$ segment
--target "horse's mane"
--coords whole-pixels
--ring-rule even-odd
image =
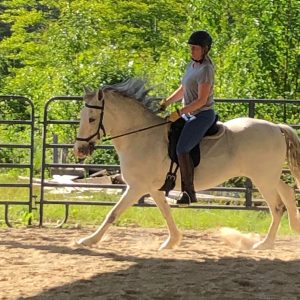
[[[110,85],[107,85],[103,86],[102,90],[111,90],[117,92],[122,95],[133,99],[138,102],[142,104],[147,108],[154,113],[158,111],[159,107],[159,102],[162,98],[163,97],[148,96],[148,94],[153,88],[146,89],[144,81],[138,78],[130,78],[122,82]]]

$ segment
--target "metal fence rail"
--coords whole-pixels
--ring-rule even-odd
[[[257,117],[257,104],[260,104],[268,106],[271,104],[276,104],[281,105],[282,109],[282,115],[283,121],[281,122],[285,123],[295,129],[300,129],[300,124],[288,124],[287,121],[287,115],[288,117],[287,111],[288,105],[296,105],[298,108],[298,115],[300,115],[300,100],[296,100],[288,99],[284,100],[268,99],[233,99],[229,98],[227,99],[215,99],[215,102],[219,103],[236,104],[247,104],[248,108],[248,112],[247,116],[253,118]],[[276,122],[279,120],[274,120],[272,121]]]
[[[5,209],[4,211],[5,217],[5,221],[8,227],[12,227],[12,226],[9,220],[9,205],[23,205],[28,206],[28,212],[31,213],[33,208],[33,168],[34,146],[34,106],[31,100],[25,97],[19,96],[13,96],[7,95],[5,96],[0,96],[0,103],[5,101],[6,103],[17,100],[28,106],[30,114],[29,119],[23,120],[16,120],[6,119],[11,117],[5,115],[5,112],[2,113],[0,117],[0,124],[13,126],[16,125],[24,125],[29,127],[30,133],[30,142],[27,144],[23,144],[21,140],[20,143],[9,143],[1,142],[1,135],[0,138],[0,149],[23,149],[24,152],[27,151],[27,157],[30,163],[0,163],[0,169],[29,169],[29,183],[0,183],[0,193],[2,188],[28,188],[27,199],[10,200],[8,199],[0,200],[0,205],[4,205]],[[29,225],[31,222],[31,218],[29,218]]]
[[[43,217],[44,205],[49,204],[63,204],[65,207],[65,215],[63,220],[59,225],[59,226],[66,222],[68,218],[70,205],[114,205],[116,202],[98,201],[85,201],[53,200],[47,200],[45,196],[45,187],[73,187],[96,188],[109,188],[124,189],[127,187],[122,184],[117,185],[115,184],[110,185],[77,183],[75,184],[66,184],[50,183],[46,182],[45,177],[46,170],[50,168],[74,168],[79,167],[84,169],[93,168],[103,168],[115,170],[120,170],[120,166],[116,165],[99,165],[87,164],[65,163],[50,163],[46,162],[46,149],[69,149],[73,148],[73,144],[59,143],[47,143],[47,138],[49,141],[48,126],[52,124],[67,125],[79,125],[79,120],[51,120],[49,117],[49,111],[53,102],[66,101],[82,101],[82,97],[54,97],[47,101],[44,111],[43,131],[42,170],[41,181],[40,210],[40,225],[43,225]],[[246,210],[265,210],[268,208],[263,206],[258,207],[254,206],[252,200],[253,192],[257,192],[257,188],[254,188],[250,180],[246,178],[245,187],[217,187],[209,189],[208,191],[216,191],[220,192],[224,191],[229,192],[236,192],[244,194],[244,205],[192,205],[191,208],[235,209]],[[256,109],[258,104],[263,105],[277,104],[283,107],[282,112],[283,122],[286,123],[288,115],[287,111],[288,105],[297,105],[299,108],[300,101],[296,100],[283,100],[251,99],[216,99],[216,102],[227,104],[234,104],[238,105],[242,103],[247,104],[247,113],[243,116],[248,116],[254,118],[257,114]],[[147,207],[155,206],[155,205],[143,202],[143,198],[135,205]],[[113,146],[104,145],[96,146],[96,149],[113,149]],[[300,129],[300,124],[288,124],[296,129]],[[173,207],[177,207],[177,205],[170,205]]]

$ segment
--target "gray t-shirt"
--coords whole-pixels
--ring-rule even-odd
[[[204,83],[208,83],[212,85],[210,90],[208,99],[206,104],[198,110],[193,112],[192,114],[196,114],[201,111],[212,109],[214,103],[213,96],[214,74],[214,69],[213,65],[207,56],[202,63],[203,64],[196,63],[192,61],[187,65],[186,71],[182,79],[182,83],[184,91],[184,96],[183,101],[184,105],[188,105],[198,99],[198,85]]]

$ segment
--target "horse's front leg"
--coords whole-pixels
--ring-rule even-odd
[[[94,244],[98,243],[100,241],[104,234],[110,226],[126,209],[134,204],[142,195],[143,194],[131,188],[128,188],[122,196],[121,198],[111,210],[107,215],[104,221],[94,233],[84,238],[80,239],[77,243],[77,244],[87,246],[91,246]]]
[[[151,195],[156,203],[167,223],[168,228],[169,232],[169,236],[165,242],[164,241],[160,247],[160,250],[165,249],[171,249],[180,244],[182,237],[182,233],[178,230],[173,218],[169,204],[167,202],[163,192],[159,191],[153,191],[152,190]]]

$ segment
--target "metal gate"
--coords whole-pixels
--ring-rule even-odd
[[[9,220],[9,205],[24,205],[28,207],[28,213],[31,214],[33,207],[33,166],[34,144],[34,107],[32,101],[25,97],[19,96],[0,96],[0,171],[18,169],[21,173],[21,170],[27,170],[28,176],[25,182],[19,182],[15,183],[7,182],[0,182],[0,190],[1,196],[0,201],[0,205],[4,205],[5,209],[4,212],[6,225],[12,228],[12,226]],[[18,194],[12,201],[7,195],[11,188],[13,188],[14,194],[16,188],[20,190],[25,188],[26,192],[20,199]],[[1,137],[1,128],[2,132],[11,130],[12,136],[9,140],[5,140],[3,134]],[[12,157],[8,160],[1,156],[1,152],[5,151],[11,151]],[[21,151],[20,158],[14,156],[14,151]],[[24,141],[24,131],[28,133],[28,139]],[[22,139],[18,139],[17,131],[21,131],[23,133],[19,135]],[[29,217],[28,222],[31,223],[31,217]],[[5,192],[2,191],[6,188]]]
[[[102,184],[66,183],[54,183],[46,180],[47,172],[52,169],[79,168],[83,169],[96,168],[103,168],[113,170],[120,170],[120,165],[105,165],[79,164],[74,161],[70,163],[58,162],[53,162],[49,161],[49,153],[47,156],[47,151],[55,151],[55,149],[72,149],[75,136],[75,131],[77,131],[79,122],[78,117],[78,112],[82,105],[82,97],[54,97],[47,101],[44,111],[43,132],[42,169],[41,180],[40,209],[40,225],[43,225],[44,213],[44,206],[48,204],[62,204],[65,208],[65,216],[58,226],[60,226],[66,222],[68,218],[70,205],[114,205],[116,202],[98,201],[88,201],[76,200],[72,201],[68,199],[47,199],[46,188],[53,187],[60,188],[64,187],[81,188],[111,188],[124,189],[127,187],[123,184]],[[287,122],[288,110],[289,105],[296,106],[299,110],[300,101],[292,100],[271,100],[241,99],[217,99],[216,102],[226,105],[232,105],[236,107],[240,107],[244,106],[244,112],[237,112],[238,116],[259,117],[259,110],[257,111],[257,106],[272,105],[270,104],[279,105],[280,115],[282,112],[282,122]],[[253,205],[252,196],[254,192],[259,192],[252,185],[251,181],[247,179],[244,187],[229,187],[221,186],[210,189],[207,191],[230,192],[240,193],[244,194],[244,205],[192,205],[191,208],[229,209],[250,210],[267,210],[267,206],[257,206]],[[75,130],[68,143],[58,141],[51,136],[51,131],[48,127],[56,125],[65,126],[69,125],[74,126]],[[53,108],[55,112],[63,110],[66,111],[75,111],[69,114],[70,119],[52,119],[50,115]],[[143,202],[143,198],[135,205],[148,207],[156,205]],[[95,149],[113,149],[113,146],[107,145],[100,145]],[[64,108],[62,109],[55,108],[55,104],[62,104]],[[289,124],[299,130],[300,124]],[[270,121],[278,121],[272,115]],[[71,106],[69,110],[66,106],[67,104]],[[170,205],[173,207],[177,207],[177,205]],[[283,171],[288,173],[288,170]]]

